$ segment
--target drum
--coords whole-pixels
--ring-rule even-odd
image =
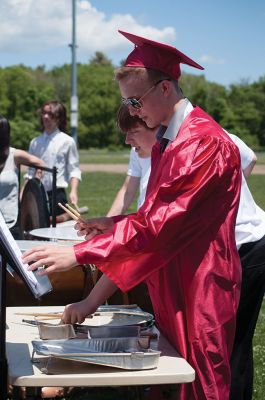
[[[48,274],[53,288],[52,292],[49,293],[40,300],[35,299],[26,286],[24,282],[14,270],[12,277],[8,272],[7,277],[7,284],[6,295],[7,306],[22,306],[53,305],[64,305],[82,300],[93,287],[91,269],[85,266],[78,265],[70,270],[58,273]],[[58,243],[54,242],[18,240],[17,242],[19,247],[22,252],[34,247],[45,244],[52,245],[68,246],[72,243]]]
[[[82,300],[86,296],[88,286],[93,281],[90,277],[90,270],[82,266],[76,266],[76,267],[68,271],[57,273],[53,273],[49,275],[50,281],[54,290],[39,300],[34,298],[20,277],[16,272],[13,272],[14,278],[8,272],[7,277],[7,294],[6,298],[7,306],[11,307],[24,306],[38,306],[42,305],[46,306],[57,305],[64,305]]]
[[[33,229],[43,227],[47,227],[50,225],[48,205],[48,201],[46,193],[44,188],[41,182],[38,178],[31,178],[26,184],[23,193],[20,205],[19,219],[19,223],[21,232],[22,239],[28,238],[28,232]]]

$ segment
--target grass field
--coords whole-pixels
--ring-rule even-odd
[[[109,173],[98,172],[96,173],[83,173],[83,180],[80,187],[80,206],[88,205],[89,209],[88,217],[100,216],[106,214],[117,191],[121,185],[126,175]],[[264,300],[257,326],[254,341],[255,373],[254,389],[253,400],[260,400],[264,399],[265,387],[265,302]],[[256,201],[259,206],[265,209],[265,175],[252,175],[249,180],[249,185]],[[109,399],[115,399],[119,397],[111,397],[113,392],[108,392],[104,398]],[[73,395],[73,398],[71,395],[71,400],[81,400],[82,397],[77,397]],[[103,397],[96,397],[95,391],[92,398],[103,400]],[[134,203],[130,209],[131,211],[135,210],[136,204]]]
[[[83,164],[87,163],[90,164],[99,164],[103,163],[108,164],[118,164],[122,163],[127,164],[129,159],[129,152],[130,152],[129,148],[125,148],[127,149],[121,150],[111,151],[107,149],[95,149],[83,150],[79,150],[80,159],[80,163]]]

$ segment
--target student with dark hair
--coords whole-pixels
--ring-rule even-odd
[[[73,138],[66,134],[67,126],[67,119],[66,110],[63,104],[57,101],[48,101],[38,111],[38,113],[43,133],[31,141],[29,148],[29,152],[42,159],[45,163],[47,167],[51,168],[55,166],[57,169],[56,202],[67,203],[66,189],[70,183],[70,189],[69,198],[71,203],[77,206],[78,202],[78,186],[81,179],[81,172],[79,166],[79,157],[76,144]],[[52,193],[52,173],[45,172],[42,179],[44,187],[48,194],[51,213]],[[60,215],[65,212],[58,206],[56,208],[56,215]],[[30,180],[33,171],[29,170],[25,178]]]
[[[129,112],[126,106],[122,105],[119,109],[117,115],[117,124],[119,129],[125,136],[125,143],[131,146],[131,150],[130,155],[127,175],[123,184],[119,190],[107,215],[108,217],[126,213],[139,189],[139,195],[137,201],[137,209],[144,203],[151,165],[150,162],[151,151],[156,139],[156,133],[159,128],[148,128],[144,121],[143,121],[136,116],[132,117]]]
[[[24,151],[10,147],[10,125],[8,120],[4,117],[0,115],[0,210],[11,232],[16,239],[20,237],[18,224],[18,206],[19,196],[18,167],[19,164],[33,164],[37,166],[45,166],[45,163],[40,159]],[[34,174],[37,172],[34,168]]]

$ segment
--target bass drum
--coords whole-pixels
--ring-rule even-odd
[[[50,227],[50,216],[48,206],[48,202],[47,195],[45,191],[44,186],[38,178],[31,178],[26,184],[24,189],[20,206],[19,222],[20,226],[21,234],[21,239],[27,239],[31,238],[28,232],[31,230],[44,227]]]
[[[64,305],[80,301],[87,296],[87,294],[92,289],[91,284],[92,280],[90,270],[84,266],[79,265],[68,271],[57,273],[56,272],[49,274],[49,277],[53,290],[49,293],[45,295],[39,300],[32,295],[24,282],[14,270],[12,276],[7,272],[7,279],[6,302],[8,307],[37,306],[42,306]]]

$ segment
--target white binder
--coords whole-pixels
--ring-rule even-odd
[[[7,262],[20,276],[26,284],[33,295],[38,299],[44,295],[52,291],[52,286],[48,277],[46,276],[39,276],[37,270],[33,272],[27,270],[28,265],[22,262],[22,253],[13,237],[8,228],[3,217],[2,213],[0,211],[0,250],[1,256],[5,258]]]

